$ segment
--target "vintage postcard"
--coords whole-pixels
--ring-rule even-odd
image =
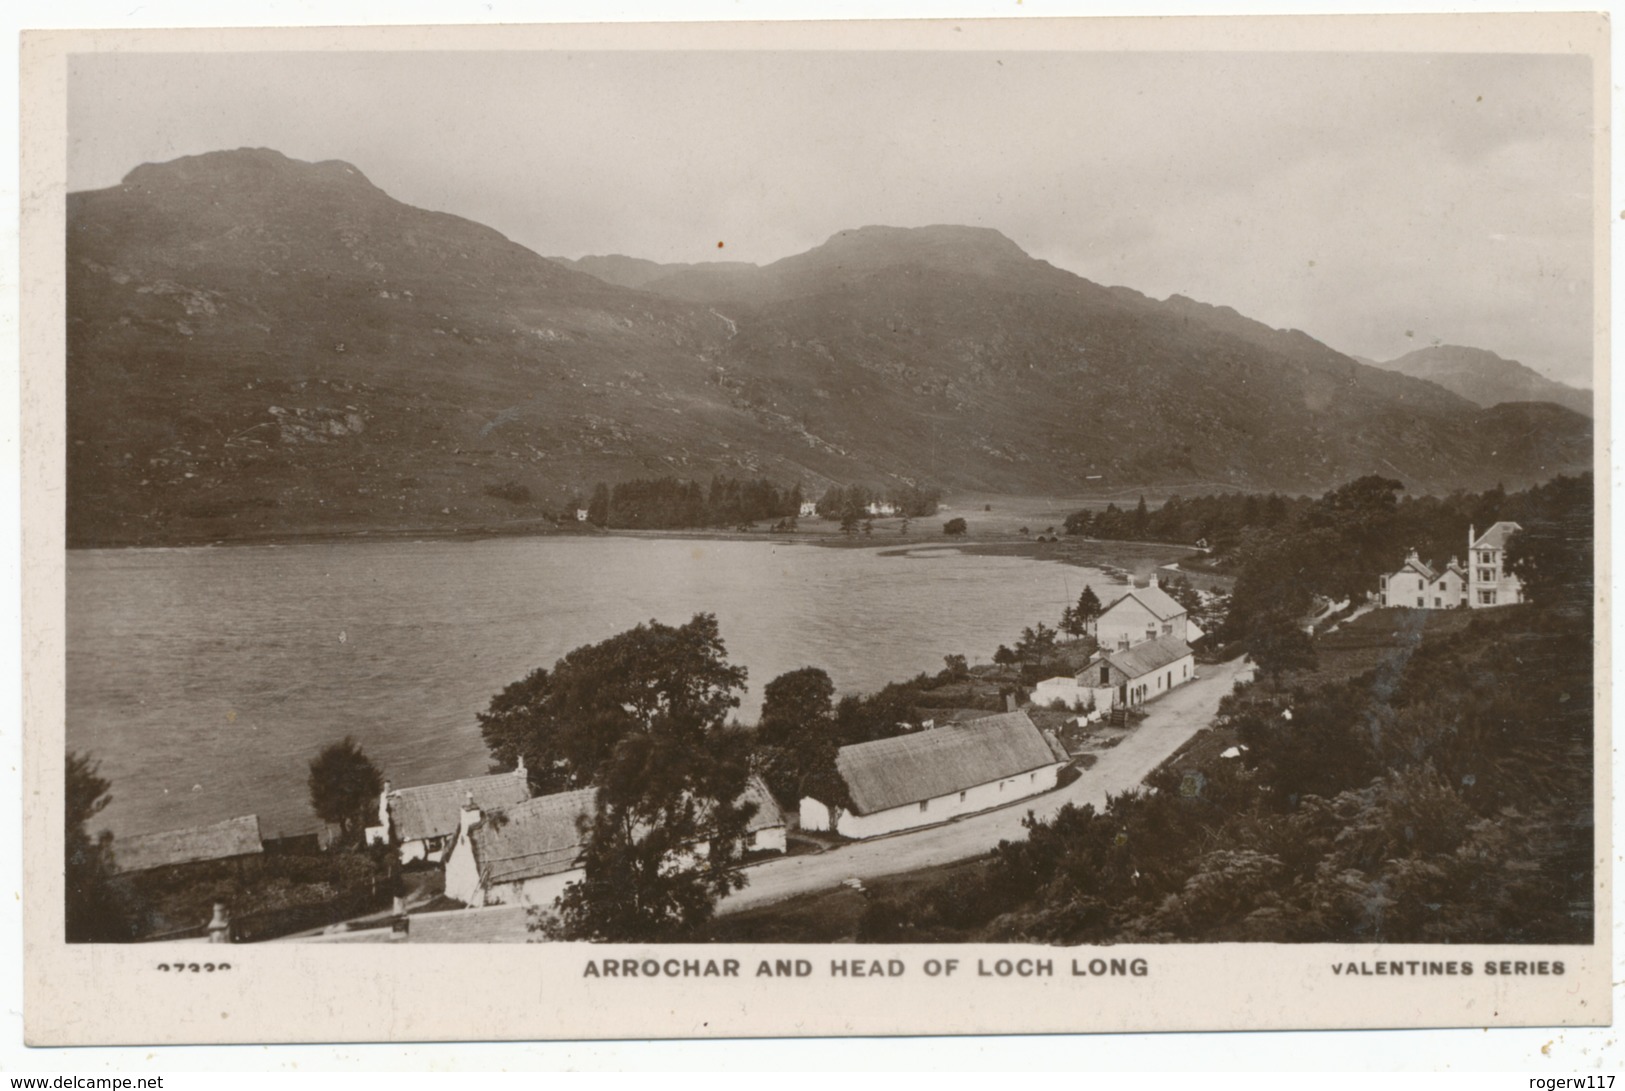
[[[1608,567],[1608,23],[1601,15],[1471,16],[37,32],[23,39],[26,1024],[31,1044],[549,1039],[1607,1024],[1611,1020]]]

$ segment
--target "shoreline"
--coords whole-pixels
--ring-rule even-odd
[[[65,546],[66,552],[281,547],[378,542],[473,542],[511,538],[557,538],[574,540],[600,538],[751,542],[815,546],[834,549],[871,549],[886,557],[898,557],[922,550],[951,550],[971,556],[1012,556],[1096,569],[1126,580],[1198,552],[1194,546],[1160,542],[1066,537],[1040,542],[1028,537],[996,532],[947,538],[939,533],[846,536],[835,530],[776,532],[765,530],[748,532],[707,528],[578,530],[574,528],[498,527],[483,526],[467,528],[420,528],[355,532],[333,531],[285,532],[256,537],[154,543],[76,544]]]

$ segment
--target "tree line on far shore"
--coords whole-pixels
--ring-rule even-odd
[[[794,530],[805,502],[800,483],[785,487],[765,478],[742,480],[715,474],[708,485],[672,476],[597,484],[586,501],[574,497],[566,506],[565,520],[575,520],[577,511],[585,511],[585,521],[593,526],[616,529],[675,529],[746,526],[763,521],[775,521],[775,529]],[[874,515],[872,509],[884,504],[904,518],[934,515],[940,499],[939,489],[908,482],[883,490],[859,484],[830,486],[814,504],[819,517],[855,527]]]

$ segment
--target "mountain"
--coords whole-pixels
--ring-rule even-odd
[[[1434,383],[1484,407],[1513,402],[1550,402],[1589,416],[1594,416],[1592,392],[1552,380],[1517,361],[1505,359],[1490,351],[1463,346],[1439,345],[1416,350],[1376,366]]]
[[[601,256],[593,255],[577,259],[550,257],[550,261],[576,271],[586,273],[613,285],[635,289],[645,288],[652,281],[693,271],[729,273],[750,271],[757,268],[754,264],[741,262],[712,262],[697,264],[663,264],[643,259],[618,254]]]
[[[1519,484],[1590,465],[1590,421],[1552,406],[1479,407],[1430,383],[1360,365],[1300,332],[1273,330],[1227,309],[1100,286],[1032,258],[999,232],[957,227],[853,229],[779,263],[647,268],[631,259],[553,263],[475,222],[398,203],[344,162],[302,163],[264,149],[239,149],[138,167],[117,187],[68,195],[68,526],[73,545],[210,541],[298,534],[547,529],[560,508],[599,481],[661,476],[764,476],[820,491],[827,483],[920,480],[951,490],[1068,495],[1154,489],[1272,488],[1314,492],[1368,471],[1395,475],[1417,490]],[[583,270],[643,278],[640,291]]]

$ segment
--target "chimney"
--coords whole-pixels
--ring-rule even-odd
[[[379,800],[379,825],[383,828],[386,841],[391,835],[391,826],[389,808],[389,798],[391,791],[391,782],[385,780]]]
[[[466,837],[470,829],[481,821],[483,817],[481,810],[476,806],[472,791],[467,791],[460,817],[460,836]]]
[[[1159,577],[1156,573],[1152,573],[1148,582],[1148,587],[1154,589],[1160,587],[1160,581]]]
[[[1469,560],[1471,560],[1471,550],[1473,545],[1476,541],[1476,533],[1474,525],[1470,523],[1469,530],[1468,540]]]
[[[1406,559],[1407,563],[1419,563],[1419,557],[1417,552],[1414,547],[1408,551]]]
[[[523,782],[528,783],[528,772],[522,752],[517,758],[514,774]]]
[[[213,916],[207,926],[208,934],[208,942],[212,944],[221,944],[231,942],[231,933],[229,915],[223,902],[215,902],[213,908]]]

